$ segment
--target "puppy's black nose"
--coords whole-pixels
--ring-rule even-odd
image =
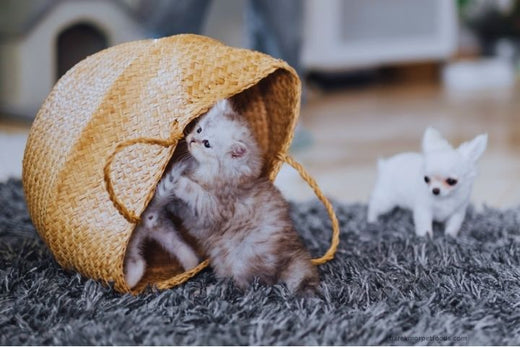
[[[435,195],[439,195],[440,191],[440,189],[438,188],[434,188],[432,191],[433,194]]]

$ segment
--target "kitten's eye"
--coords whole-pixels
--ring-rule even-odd
[[[430,183],[430,178],[428,176],[424,176],[424,180],[426,183]]]
[[[200,126],[197,130],[197,133],[201,133],[202,129]]]
[[[206,148],[211,148],[211,146],[208,140],[204,140],[203,143]]]
[[[458,181],[457,180],[452,178],[448,178],[447,180],[446,178],[446,183],[451,186],[452,186],[456,185]]]

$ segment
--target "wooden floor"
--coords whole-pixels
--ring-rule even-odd
[[[349,90],[330,93],[310,92],[307,101],[302,107],[300,120],[306,136],[311,137],[307,145],[295,147],[292,154],[317,181],[325,193],[336,200],[348,202],[367,202],[376,176],[376,158],[389,156],[404,151],[419,151],[421,138],[425,128],[430,125],[436,127],[453,143],[458,144],[484,132],[489,133],[489,145],[480,162],[480,173],[475,183],[473,201],[478,205],[484,204],[495,207],[508,207],[520,204],[520,88],[467,94],[449,94],[436,84],[409,84],[368,87],[358,90]],[[10,121],[0,117],[0,168],[14,166],[11,171],[17,172],[21,170],[21,156],[23,152],[23,139],[29,129],[28,125]],[[289,199],[299,201],[310,199],[314,195],[299,178],[297,173],[285,166],[275,181]]]
[[[489,133],[489,145],[479,164],[480,172],[474,186],[473,201],[479,206],[508,207],[520,204],[520,87],[513,90],[497,90],[467,94],[446,92],[439,84],[426,83],[371,87],[362,90],[313,95],[302,108],[301,123],[313,138],[310,146],[293,150],[294,157],[303,164],[328,196],[341,201],[352,202],[367,202],[376,177],[376,162],[379,157],[386,157],[403,151],[419,151],[421,138],[426,127],[431,125],[441,131],[449,141],[456,145],[481,133]],[[305,200],[312,197],[312,193],[290,168],[284,168],[276,181],[287,197],[293,200]]]

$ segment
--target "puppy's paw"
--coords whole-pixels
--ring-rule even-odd
[[[367,222],[372,224],[377,222],[378,216],[377,210],[373,201],[371,200],[368,206],[367,211]]]
[[[452,236],[450,237],[456,238],[458,236],[459,230],[460,229],[448,229],[448,227],[445,231],[445,235],[448,236]]]
[[[377,222],[378,216],[376,214],[372,213],[369,212],[367,218],[367,222],[371,224],[372,224]]]
[[[426,228],[416,228],[415,233],[416,231],[416,235],[420,237],[424,237],[428,236],[431,238],[433,237],[433,233],[432,229]]]

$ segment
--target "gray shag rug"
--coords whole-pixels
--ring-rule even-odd
[[[97,282],[60,268],[38,236],[27,213],[20,181],[11,180],[0,185],[0,344],[5,345],[267,345],[326,345],[433,344],[437,345],[498,344],[520,344],[520,209],[499,210],[487,208],[480,212],[470,209],[461,234],[457,239],[445,237],[437,224],[432,240],[415,237],[410,212],[395,209],[375,226],[366,226],[366,205],[335,205],[341,228],[341,242],[334,261],[319,267],[322,280],[321,295],[309,298],[291,297],[284,285],[266,286],[256,283],[242,293],[228,281],[217,281],[210,270],[206,270],[188,283],[162,292],[151,290],[137,297],[119,294]],[[331,229],[327,214],[318,202],[292,205],[292,215],[297,228],[314,254],[318,255],[328,247]]]

